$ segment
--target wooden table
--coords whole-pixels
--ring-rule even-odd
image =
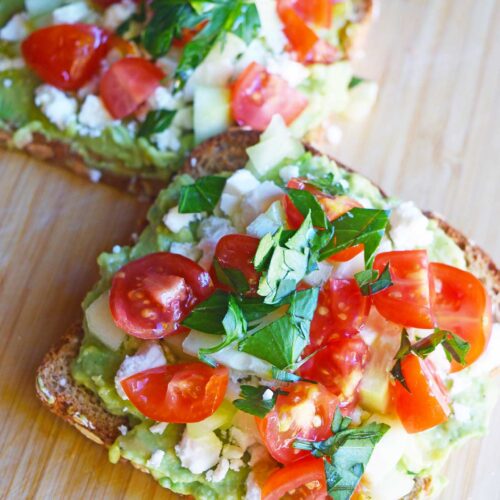
[[[0,355],[0,498],[169,498],[169,494],[148,477],[126,465],[109,465],[106,452],[44,410],[34,396],[34,372],[46,350],[80,314],[79,303],[96,277],[95,256],[115,243],[125,243],[144,209],[137,201],[105,187],[92,185],[73,176],[15,154],[2,154],[0,161],[0,329],[3,343]],[[343,126],[344,142],[334,150],[339,158],[371,177],[390,193],[417,201],[421,207],[440,212],[500,260],[500,232],[497,225],[500,214],[500,139],[500,3],[496,0],[460,0],[384,0],[383,9],[371,32],[363,61],[358,64],[361,74],[377,79],[382,87],[374,114],[365,123]],[[497,408],[489,436],[481,441],[477,440],[454,455],[449,467],[451,482],[442,498],[479,500],[499,498],[500,407]]]

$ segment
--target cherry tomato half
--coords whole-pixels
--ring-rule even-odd
[[[310,334],[310,342],[313,347],[318,347],[346,336],[354,336],[365,323],[371,306],[369,297],[361,295],[359,287],[354,279],[340,279],[330,278],[323,286],[319,294],[317,307],[311,323]]]
[[[214,369],[203,363],[195,362],[163,366],[135,374],[121,381],[122,386],[130,401],[142,414],[151,419],[162,422],[183,423],[198,422],[212,415],[223,401],[228,383],[228,369],[222,365]]]
[[[197,303],[206,299],[212,294],[214,288],[209,274],[196,263],[181,255],[161,252],[147,255],[127,264],[120,269],[113,278],[110,295],[110,309],[116,325],[131,335],[146,339],[156,339],[182,331],[180,323]]]
[[[292,0],[292,6],[302,19],[308,23],[312,23],[320,27],[328,28],[331,26],[333,15],[333,6],[331,0]]]
[[[102,78],[100,84],[100,95],[107,109],[114,118],[120,119],[130,115],[142,104],[143,104],[159,85],[165,75],[160,69],[151,62],[141,57],[126,57],[115,62],[107,71]]]
[[[293,178],[286,184],[289,189],[305,190],[313,194],[323,209],[329,221],[333,221],[346,213],[356,207],[362,207],[362,205],[352,198],[343,195],[335,196],[325,193],[307,182],[307,179],[301,178]],[[283,204],[285,209],[288,225],[293,229],[298,229],[304,220],[304,216],[294,205],[289,196],[283,197]],[[363,244],[359,244],[343,250],[329,257],[328,260],[335,262],[344,262],[350,260],[363,251]]]
[[[101,61],[106,55],[109,48],[107,43],[109,36],[107,32],[96,26],[84,24],[60,24],[36,30],[23,41],[21,47],[23,56],[28,66],[45,82],[63,90],[77,90],[90,80],[99,70]]]
[[[283,498],[294,498],[304,500],[320,500],[328,498],[326,488],[326,479],[323,459],[308,457],[276,470],[272,473],[265,483],[262,489],[262,500],[279,500]],[[290,491],[294,494],[289,495]]]
[[[282,78],[269,72],[262,66],[254,62],[243,71],[235,82],[232,89],[232,111],[235,121],[240,125],[247,125],[257,130],[264,130],[269,124],[274,114],[280,114],[288,125],[292,123],[302,112],[308,104],[307,98],[301,93],[292,87]]]
[[[459,336],[470,344],[470,349],[466,357],[467,366],[479,357],[486,347],[492,330],[492,317],[491,304],[487,292],[482,284],[475,276],[470,273],[451,266],[439,263],[431,263],[428,268],[432,282],[431,306],[438,327],[452,332]],[[464,367],[453,360],[451,369],[456,372]]]
[[[317,381],[323,385],[339,398],[341,406],[349,405],[356,397],[356,391],[361,380],[368,355],[368,347],[362,339],[358,336],[341,338],[328,344],[304,364],[300,368],[298,372],[301,376],[307,379]]]
[[[433,427],[446,421],[450,412],[447,394],[443,384],[429,359],[424,360],[410,353],[401,361],[401,370],[410,391],[406,390],[400,382],[396,380],[392,390],[397,413],[403,425],[408,433],[417,433]]]
[[[387,319],[403,326],[428,329],[434,327],[434,321],[431,313],[430,300],[430,292],[427,251],[423,250],[411,250],[409,251],[394,251],[382,253],[376,256],[373,267],[381,273],[388,262],[393,285],[392,286],[376,294],[372,298],[374,304],[378,311]]]
[[[339,56],[337,49],[319,37],[307,24],[297,12],[293,6],[291,0],[278,0],[278,13],[284,25],[284,32],[291,46],[291,50],[295,53],[298,60],[303,63],[316,63],[329,64],[337,60]]]
[[[263,419],[256,417],[256,422],[263,440],[271,456],[280,463],[287,464],[293,462],[310,455],[310,451],[294,449],[293,442],[298,438],[315,441],[325,439],[331,435],[331,424],[334,413],[338,405],[338,399],[322,385],[303,382],[299,382],[283,386],[282,390],[289,394],[278,396],[275,407]]]
[[[231,234],[221,238],[217,244],[215,252],[215,259],[223,269],[235,269],[241,271],[246,279],[250,289],[248,294],[255,294],[257,290],[260,277],[260,273],[256,271],[253,262],[256,251],[260,241],[259,239],[251,236],[240,234]],[[230,288],[218,282],[214,271],[212,274],[217,287],[230,291]]]

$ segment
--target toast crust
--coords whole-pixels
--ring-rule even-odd
[[[71,378],[70,371],[71,362],[77,355],[83,334],[81,325],[73,325],[67,332],[60,343],[47,354],[37,372],[36,385],[37,394],[44,404],[53,412],[74,426],[88,437],[105,446],[109,447],[119,434],[118,426],[127,424],[126,419],[111,415],[101,406],[97,397],[82,387],[77,385]],[[252,131],[232,130],[206,141],[194,150],[183,166],[182,172],[190,174],[195,177],[225,170],[234,170],[243,166],[247,161],[246,148],[257,142],[259,134]],[[459,231],[434,214],[427,212],[427,216],[437,221],[439,225],[464,251],[469,268],[485,285],[492,299],[495,321],[500,321],[499,307],[500,299],[500,272],[494,262],[486,252],[469,240]],[[407,498],[413,500],[431,489],[430,478],[422,478],[416,482],[414,490]],[[62,374],[68,384],[62,388],[59,382]],[[319,154],[314,148],[306,147],[314,154]],[[351,172],[354,170],[338,164]]]

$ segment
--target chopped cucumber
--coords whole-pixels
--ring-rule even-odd
[[[186,424],[186,429],[189,436],[195,439],[199,438],[213,431],[222,427],[226,427],[230,425],[236,412],[236,409],[229,401],[225,400],[211,416],[199,422]]]
[[[228,88],[211,86],[197,86],[194,93],[194,130],[196,143],[199,143],[226,130],[231,125],[230,104],[230,92]]]

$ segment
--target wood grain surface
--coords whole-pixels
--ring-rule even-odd
[[[117,243],[125,243],[146,208],[135,200],[103,186],[95,186],[66,173],[17,154],[0,155],[0,333],[2,341],[0,359],[0,498],[74,499],[163,498],[173,497],[147,476],[126,465],[109,465],[106,452],[45,410],[34,396],[34,372],[46,350],[80,314],[79,303],[97,276],[95,259],[99,252]],[[500,214],[500,2],[496,0],[385,0],[367,40],[365,58],[358,63],[360,73],[380,81],[381,91],[373,115],[362,124],[342,124],[344,141],[332,150],[344,162],[359,169],[393,195],[417,201],[422,208],[436,210],[489,251],[498,263],[500,255],[500,232],[497,225]],[[498,456],[500,429],[495,423],[486,438],[474,441],[453,456],[448,467],[450,484],[442,499],[499,499],[500,462]],[[492,422],[500,422],[500,409],[498,405]]]

